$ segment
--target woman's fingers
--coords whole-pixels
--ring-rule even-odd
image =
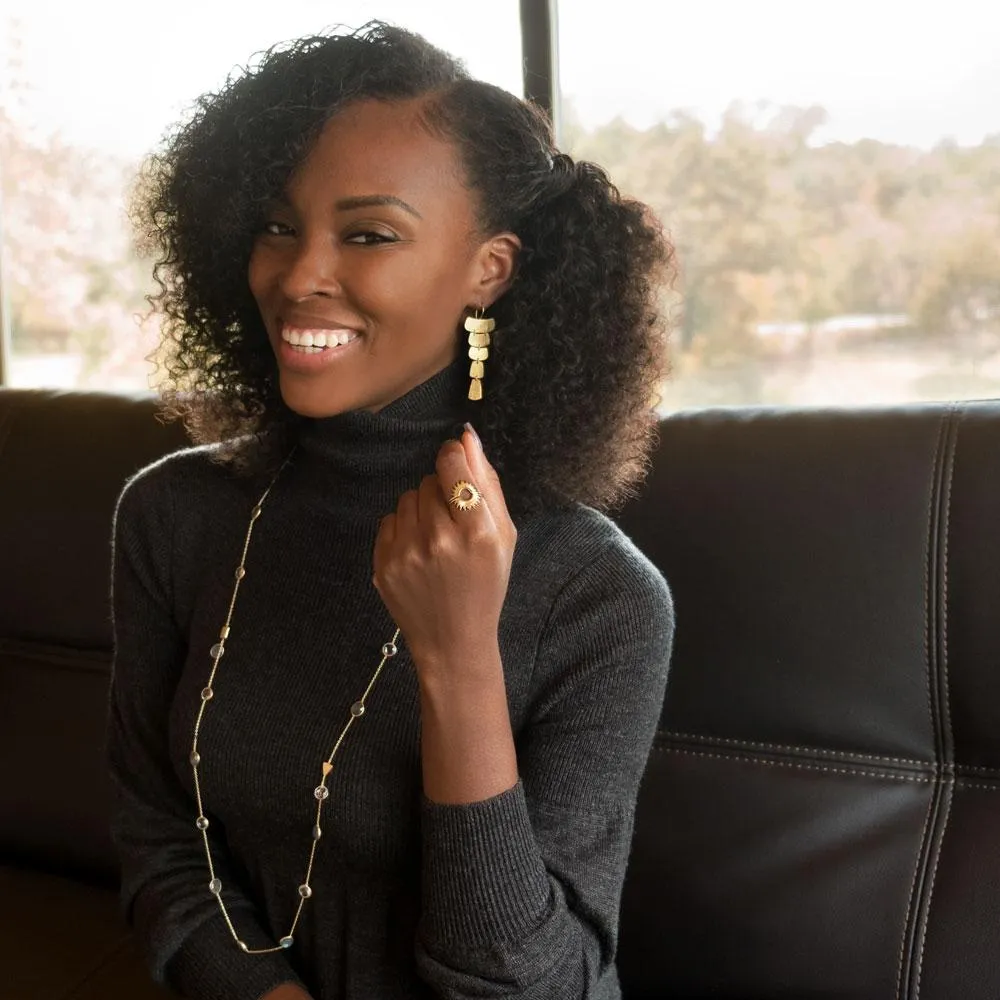
[[[389,514],[381,519],[376,537],[373,553],[373,582],[377,589],[381,589],[379,581],[390,554],[395,541],[396,529],[396,514]]]
[[[491,530],[496,526],[491,513],[492,492],[483,481],[483,476],[475,471],[469,462],[465,448],[461,441],[454,440],[445,443],[439,451],[436,464],[437,477],[452,520],[456,525],[466,529],[477,528]],[[451,500],[454,492],[459,483],[470,483],[480,495],[478,505],[463,509]],[[467,490],[469,495],[463,498],[474,503],[476,496]]]
[[[446,502],[437,476],[429,475],[422,480],[418,493],[418,516],[421,527],[428,531],[446,525],[449,519]]]
[[[498,524],[511,520],[498,475],[486,456],[480,439],[471,424],[466,424],[466,429],[462,436],[461,442],[471,470],[478,480],[477,484],[482,492],[490,497],[490,507]]]
[[[419,495],[417,490],[409,490],[402,494],[397,502],[396,519],[396,532],[405,536],[415,528],[419,521]]]
[[[400,496],[395,513],[383,520],[375,542],[375,582],[384,603],[401,630],[417,662],[435,663],[447,658],[455,648],[469,649],[469,637],[494,628],[506,593],[516,533],[508,519],[498,479],[480,452],[471,451],[473,440],[464,434],[463,439],[446,442],[438,452],[435,475],[425,477],[418,488]],[[473,485],[466,498],[480,503],[464,510],[447,502],[457,484]],[[500,511],[499,523],[493,511]]]
[[[413,536],[417,529],[419,517],[419,499],[417,490],[410,490],[401,495],[397,503],[397,511],[382,518],[378,529],[373,553],[374,581],[378,587],[378,578],[382,576],[385,567],[389,564],[392,554],[400,541]]]

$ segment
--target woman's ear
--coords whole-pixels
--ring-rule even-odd
[[[476,286],[473,293],[473,300],[486,308],[494,302],[509,288],[515,273],[518,254],[521,248],[521,241],[514,233],[504,232],[491,237],[482,244],[478,252],[476,262]]]

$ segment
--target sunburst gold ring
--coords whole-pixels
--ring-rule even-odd
[[[448,503],[457,510],[462,511],[474,510],[482,504],[482,495],[473,483],[466,481],[458,481],[454,486],[448,499]]]

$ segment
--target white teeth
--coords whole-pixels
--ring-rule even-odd
[[[292,346],[304,348],[314,348],[323,349],[346,345],[356,338],[358,334],[348,330],[302,330],[285,326],[282,330],[282,339]]]

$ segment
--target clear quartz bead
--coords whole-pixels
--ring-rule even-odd
[[[325,785],[321,784],[314,789],[314,795],[317,800],[322,801],[326,799],[329,795],[329,790]]]
[[[201,696],[202,701],[208,701],[213,697],[214,693],[213,689],[210,687],[206,687],[202,689]]]
[[[212,894],[217,896],[221,894],[222,888],[222,884],[221,880],[217,878],[213,878],[209,884],[209,890]]]
[[[311,833],[313,841],[318,841],[322,835],[322,831],[319,825],[317,824],[313,826]]]
[[[281,938],[279,942],[280,946],[285,949],[291,948],[294,943],[294,938],[290,935]]]
[[[189,761],[191,765],[195,767],[199,765],[201,760],[200,755],[197,751],[192,751],[189,757]]]
[[[243,566],[238,566],[235,572],[235,579],[238,581],[242,580],[246,574],[246,572]]]
[[[209,825],[209,821],[207,817],[202,815],[196,818],[196,825],[199,830],[204,831],[208,829]]]
[[[359,700],[352,704],[350,710],[351,717],[358,718],[364,715],[365,711],[365,706],[362,701]]]
[[[383,645],[382,652],[383,657],[390,658],[396,655],[398,651],[398,647],[395,643],[390,641]]]
[[[209,653],[212,659],[219,659],[225,652],[225,647],[222,642],[218,642],[211,646]]]
[[[312,894],[312,888],[307,884],[303,884],[298,887],[299,895],[304,899],[310,898]]]

